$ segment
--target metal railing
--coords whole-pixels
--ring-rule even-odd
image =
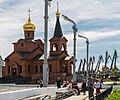
[[[101,93],[96,95],[96,96],[90,98],[90,100],[105,100],[106,96],[107,98],[109,94],[111,94],[113,87],[112,85],[111,87],[107,89]]]

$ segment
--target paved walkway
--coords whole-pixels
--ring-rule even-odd
[[[79,96],[75,96],[75,95],[65,99],[63,100],[89,100],[88,97],[88,92],[87,90],[86,95],[85,94],[84,96],[82,91],[81,94]],[[96,94],[96,90],[94,88],[94,94]],[[106,89],[101,89],[101,92],[105,90]]]
[[[79,96],[75,96],[75,95],[65,99],[64,100],[89,100],[89,99],[85,97],[88,97],[88,92],[86,92],[86,96],[85,94],[84,96],[82,92]],[[87,99],[85,99],[85,98],[86,98]]]
[[[15,86],[0,86],[0,92],[12,91],[16,90],[25,89],[29,88],[36,87],[36,85],[27,85],[29,86],[23,85],[19,85],[21,86],[17,85]],[[86,92],[86,95],[83,95],[82,91],[81,94],[78,96],[74,95],[68,98],[64,99],[65,100],[88,100],[88,96],[88,92]],[[59,90],[58,88],[59,93],[60,91],[63,92],[64,91],[65,93],[66,89],[61,89]],[[104,84],[113,84],[113,82],[104,82]],[[49,86],[56,86],[52,84],[52,85]],[[102,90],[104,90],[103,88]],[[85,99],[86,97],[87,99]],[[95,91],[95,90],[94,89],[94,91]]]
[[[81,94],[78,96],[74,95],[63,100],[89,100],[88,97],[88,92],[86,92],[86,96],[85,94],[84,96],[82,91]],[[114,83],[115,82],[104,82],[104,85],[110,85]],[[68,90],[64,89],[61,88],[61,89],[57,91],[61,92],[59,91],[63,92],[64,90],[64,92]],[[96,90],[94,88],[94,94],[96,94]],[[101,92],[105,90],[106,89],[101,89]],[[120,83],[120,82],[119,81],[119,83]]]

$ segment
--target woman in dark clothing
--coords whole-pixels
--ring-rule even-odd
[[[85,96],[86,92],[86,81],[84,79],[82,85],[82,90]]]

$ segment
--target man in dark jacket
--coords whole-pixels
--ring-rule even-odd
[[[61,88],[61,80],[59,76],[56,82],[57,86],[57,88]]]

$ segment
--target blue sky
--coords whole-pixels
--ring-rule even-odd
[[[51,6],[49,9],[49,39],[53,36],[56,19],[55,15],[57,2],[59,2],[59,7],[61,15],[63,14],[75,21],[78,27],[78,31],[77,34],[81,34],[85,36],[89,39],[90,43],[90,56],[94,56],[98,59],[99,55],[103,55],[104,58],[106,49],[112,57],[115,49],[118,51],[118,57],[120,53],[120,4],[120,0],[68,0],[54,0],[51,2]],[[44,0],[0,0],[0,50],[0,54],[3,58],[3,59],[7,56],[13,51],[13,47],[12,43],[17,42],[18,38],[23,38],[23,25],[26,21],[28,17],[28,12],[26,11],[30,8],[32,12],[31,13],[31,17],[33,22],[36,26],[36,30],[35,37],[36,39],[39,38],[43,40],[44,26]],[[62,29],[64,35],[68,40],[68,53],[73,56],[73,35],[72,24],[66,21],[61,17],[60,18]],[[86,43],[84,39],[77,37],[77,65],[79,65],[79,60],[85,58],[86,56]],[[120,56],[117,60],[117,65],[119,69],[120,61]],[[110,61],[108,65],[112,63]],[[96,61],[97,64],[97,60]]]

